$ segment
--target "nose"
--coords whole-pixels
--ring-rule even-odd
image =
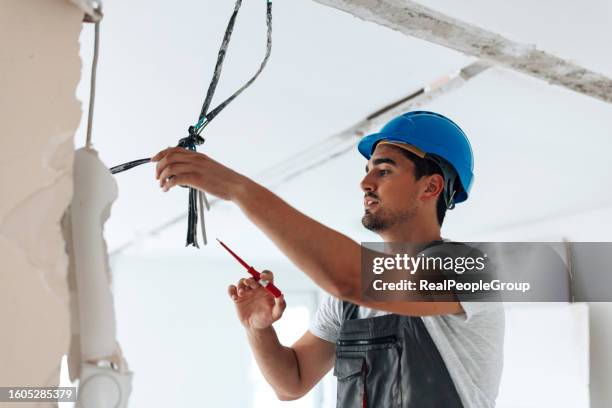
[[[365,192],[374,192],[376,189],[376,185],[373,180],[373,179],[370,174],[371,173],[367,173],[360,183],[360,185],[361,189]]]

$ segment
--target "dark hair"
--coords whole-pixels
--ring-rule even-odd
[[[422,158],[404,149],[399,148],[402,154],[409,160],[413,162],[414,166],[414,174],[417,181],[424,176],[429,176],[434,174],[438,174],[444,177],[441,169],[434,161],[424,158]],[[442,226],[445,216],[447,208],[444,199],[444,191],[442,191],[439,196],[436,204],[437,212],[437,217],[439,225]]]

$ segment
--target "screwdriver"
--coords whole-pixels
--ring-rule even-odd
[[[270,293],[276,298],[280,297],[282,294],[280,290],[272,283],[265,280],[260,280],[260,273],[251,266],[249,265],[220,240],[217,237],[217,241],[241,264],[254,279],[258,282]]]

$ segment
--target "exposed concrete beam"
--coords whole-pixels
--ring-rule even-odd
[[[534,76],[549,83],[559,85],[584,94],[612,103],[612,79],[538,49],[533,45],[518,43],[494,33],[447,16],[409,0],[314,0],[319,3],[330,6],[349,13],[359,18],[388,27],[414,37],[438,44],[457,51]]]

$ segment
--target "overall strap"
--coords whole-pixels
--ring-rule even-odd
[[[342,322],[349,320],[353,320],[358,318],[358,312],[359,306],[352,303],[348,301],[343,301],[342,304]]]

